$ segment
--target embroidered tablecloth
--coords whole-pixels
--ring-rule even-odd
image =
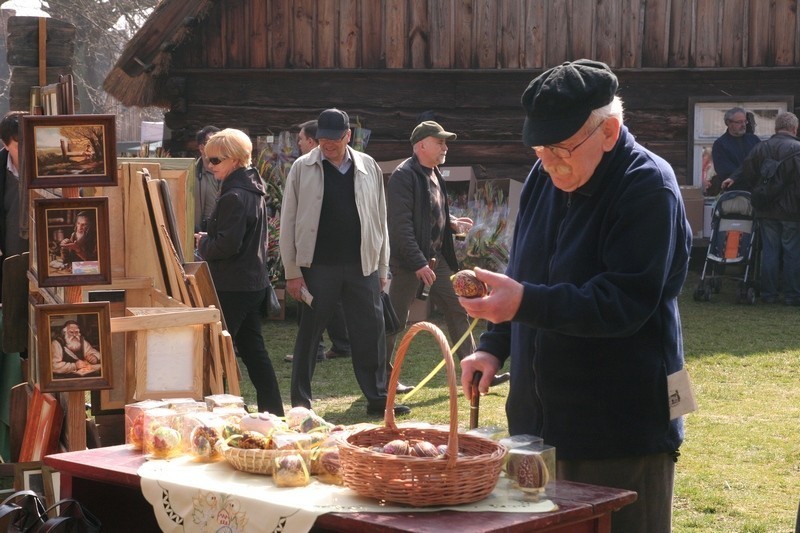
[[[507,512],[547,512],[557,509],[551,500],[527,501],[520,492],[510,487],[509,481],[502,476],[494,491],[485,499],[479,502],[451,507],[421,508],[390,504],[382,505],[375,500],[360,497],[348,488],[321,483],[313,478],[310,486],[295,488],[277,488],[270,477],[237,471],[225,461],[213,463],[198,463],[186,457],[176,459],[147,461],[138,471],[144,496],[153,507],[160,527],[165,532],[216,532],[235,533],[252,531],[267,532],[291,531],[296,532],[309,531],[319,515],[331,512],[395,512],[452,510],[464,512],[484,511]]]

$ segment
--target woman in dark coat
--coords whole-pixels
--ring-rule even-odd
[[[208,141],[205,148],[210,170],[221,185],[215,209],[207,223],[207,232],[195,233],[195,240],[199,255],[208,263],[228,329],[256,390],[258,409],[282,416],[284,412],[278,382],[261,333],[261,308],[269,283],[267,265],[267,227],[266,194],[259,172],[251,166],[252,142],[244,132],[234,129],[226,129],[214,134]]]

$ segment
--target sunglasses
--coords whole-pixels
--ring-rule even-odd
[[[220,164],[222,162],[228,158],[210,157],[208,160],[210,164],[215,166]]]

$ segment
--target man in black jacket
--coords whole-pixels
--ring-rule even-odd
[[[0,219],[0,265],[0,287],[2,279],[2,261],[7,257],[28,251],[28,240],[21,236],[20,226],[21,218],[20,210],[23,203],[20,199],[20,187],[25,185],[20,183],[19,170],[19,128],[20,116],[25,113],[13,111],[6,114],[0,122],[0,137],[3,143],[3,147],[0,151],[0,206],[2,206],[2,215]]]
[[[428,286],[431,300],[444,313],[451,343],[457,342],[469,328],[469,318],[454,293],[450,277],[458,268],[453,241],[454,233],[466,233],[474,224],[469,218],[457,218],[450,215],[445,182],[437,167],[445,162],[448,141],[456,140],[457,135],[446,131],[435,121],[423,121],[413,131],[410,138],[414,155],[402,163],[392,173],[387,186],[387,208],[390,244],[390,267],[392,278],[389,293],[394,309],[402,323],[406,322],[410,307],[421,285]],[[458,358],[463,358],[474,351],[474,341],[471,334],[457,351]],[[387,355],[394,351],[396,336],[387,336]],[[503,375],[496,383],[507,381],[507,375]],[[436,258],[435,266],[430,264]]]
[[[764,303],[774,303],[778,301],[779,286],[783,291],[784,304],[800,306],[800,141],[797,137],[798,117],[789,112],[782,112],[775,119],[775,135],[754,147],[742,164],[742,172],[735,177],[724,181],[722,187],[727,188],[733,185],[738,189],[752,190],[760,178],[760,171],[763,161],[768,158],[778,161],[788,157],[778,168],[778,175],[786,184],[785,188],[774,200],[771,206],[761,209],[756,209],[762,242],[761,269],[761,298]],[[783,266],[784,284],[780,283],[781,252],[783,256]]]

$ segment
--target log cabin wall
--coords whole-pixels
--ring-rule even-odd
[[[280,0],[217,0],[181,43],[169,49],[172,56],[167,70],[156,73],[169,109],[165,119],[172,136],[167,144],[175,155],[194,150],[194,132],[206,124],[246,128],[252,136],[288,129],[332,106],[341,107],[373,131],[367,151],[379,161],[409,156],[408,136],[422,111],[433,110],[445,127],[460,134],[448,155],[448,165],[472,164],[485,177],[523,177],[535,156],[519,142],[523,118],[518,100],[528,81],[545,69],[568,60],[587,57],[607,62],[620,76],[620,93],[626,105],[626,122],[639,140],[670,161],[683,182],[688,182],[689,99],[694,97],[730,99],[769,95],[791,96],[800,103],[800,35],[796,0]]]

